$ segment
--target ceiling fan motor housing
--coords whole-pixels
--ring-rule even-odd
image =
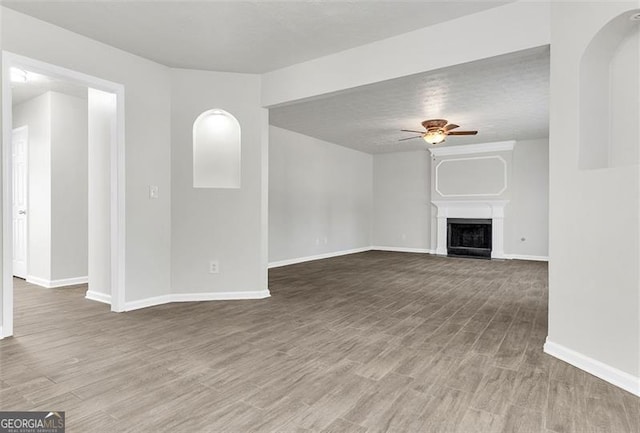
[[[444,128],[448,123],[448,121],[444,119],[429,119],[431,120],[426,120],[421,123],[424,128],[428,130],[434,128]]]

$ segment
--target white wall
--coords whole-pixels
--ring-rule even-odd
[[[426,251],[431,249],[431,231],[430,176],[431,156],[426,150],[415,152],[404,152],[375,155],[373,159],[373,210],[373,227],[372,244],[377,247],[409,248]]]
[[[505,211],[505,253],[523,257],[536,257],[543,258],[548,257],[548,224],[549,216],[548,195],[549,173],[549,142],[547,138],[538,140],[517,141],[514,147],[512,158],[512,173],[510,202]]]
[[[87,140],[88,114],[87,99],[51,92],[51,280],[87,277],[88,231],[88,207]]]
[[[12,316],[12,312],[7,311],[9,306],[12,306],[12,293],[7,290],[2,290],[2,294],[0,297],[0,338],[2,338],[13,333],[13,328],[12,323],[7,326],[8,322],[7,317]],[[3,257],[0,264],[0,271],[4,273],[5,264],[9,259],[9,257]],[[9,276],[5,276],[0,280],[3,288],[8,282]],[[0,114],[0,131],[4,131],[3,125],[4,119],[4,115]],[[0,26],[3,21],[3,14],[4,10],[0,6]],[[3,39],[2,32],[0,29],[0,50],[3,46]],[[4,71],[2,55],[0,56],[0,71]],[[0,101],[3,101],[3,86],[0,85]],[[3,236],[5,235],[3,229],[0,234],[0,240],[4,246]],[[0,222],[4,225],[4,208],[0,218]],[[5,138],[4,134],[0,132],[3,143]],[[6,107],[1,103],[0,104],[3,112]],[[0,195],[3,198],[5,185]],[[2,170],[4,170],[2,165]]]
[[[579,95],[580,60],[591,39],[607,22],[623,12],[640,7],[640,1],[622,3],[606,2],[584,4],[564,3],[554,4],[552,9],[551,91],[550,120],[550,210],[549,332],[546,350],[584,368],[605,371],[608,380],[618,380],[638,389],[640,374],[640,280],[639,271],[640,171],[638,165],[593,169],[579,169]],[[571,32],[567,31],[567,16],[571,16]],[[636,69],[633,80],[640,76],[640,71]],[[629,83],[633,89],[637,83]]]
[[[640,139],[640,123],[637,118],[639,100],[640,82],[637,77],[638,65],[640,61],[640,39],[638,35],[638,22],[630,19],[630,14],[623,14],[610,21],[594,35],[581,57],[579,82],[580,86],[580,168],[602,168],[638,164],[640,154],[637,143]]]
[[[608,122],[610,126],[609,166],[613,167],[640,163],[640,123],[638,119],[640,96],[640,80],[638,76],[640,56],[640,39],[639,35],[640,29],[637,22],[630,22],[635,31],[628,32],[626,37],[618,46],[611,60],[610,65],[609,94],[610,109]],[[623,17],[628,22],[629,18]]]
[[[111,178],[110,156],[111,148],[115,140],[116,105],[117,101],[116,95],[94,89],[88,89],[88,176],[89,180],[88,199],[88,289],[91,293],[92,297],[97,298],[96,294],[111,296],[111,231],[110,222]]]
[[[51,140],[52,136],[51,115],[51,107],[52,93],[49,92],[13,107],[13,128],[27,125],[28,129],[28,207],[27,211],[28,225],[28,251],[27,266],[28,278],[47,281],[51,279],[51,251],[52,247],[51,230]]]
[[[168,68],[9,9],[3,8],[1,28],[2,34],[2,49],[8,51],[91,75],[124,85],[125,89],[126,167],[126,276],[126,302],[166,294],[170,289],[170,96],[170,76]],[[160,197],[155,200],[149,200],[148,185],[159,185]]]
[[[512,192],[513,172],[513,150],[493,151],[475,150],[471,144],[460,147],[469,150],[461,154],[434,155],[432,159],[431,188],[431,201],[457,201],[485,199],[490,200],[510,200]]]
[[[87,100],[55,92],[48,92],[13,107],[13,127],[27,126],[29,130],[28,157],[28,240],[27,281],[45,285],[56,284],[57,279],[86,278],[87,273]]]
[[[492,143],[484,143],[446,147],[436,147],[432,149],[431,184],[431,199],[434,204],[432,208],[432,232],[431,245],[437,254],[447,254],[447,217],[480,218],[492,218],[492,257],[507,258],[505,247],[507,234],[504,228],[507,212],[502,215],[500,210],[494,211],[496,203],[511,201],[513,176],[512,170],[513,142],[498,145],[496,149]],[[458,202],[462,205],[450,207]]]
[[[548,139],[516,141],[512,151],[444,156],[440,158],[434,158],[431,194],[433,200],[448,201],[487,199],[492,200],[508,200],[504,218],[504,250],[506,257],[546,260],[548,255]],[[462,161],[441,165],[438,171],[441,195],[435,188],[435,166],[442,160],[461,159]],[[489,196],[475,196],[471,194],[498,191],[506,186],[501,194]],[[504,182],[503,170],[506,163],[507,182]],[[435,248],[435,234],[432,233],[432,248]],[[498,155],[505,163],[490,158]],[[435,216],[431,222],[435,227]]]
[[[269,126],[269,262],[273,263],[369,247],[371,239],[373,156],[277,127]]]
[[[171,72],[172,110],[172,243],[171,280],[174,293],[254,292],[267,290],[267,232],[266,185],[268,141],[268,112],[260,106],[260,79],[259,75],[208,72],[176,69]],[[193,188],[192,134],[194,121],[202,112],[216,108],[227,111],[237,119],[241,128],[241,187],[232,189],[206,188]],[[220,274],[209,274],[209,263],[212,259],[219,262]]]
[[[503,193],[489,199],[496,200],[509,200],[505,213],[505,253],[516,258],[534,258],[545,259],[548,255],[548,140],[517,141],[512,152],[485,153],[470,155],[455,155],[432,158],[428,152],[406,152],[374,155],[374,202],[372,246],[414,250],[427,252],[435,250],[436,232],[435,208],[431,204],[431,200],[476,200],[475,196],[446,197],[439,194],[435,188],[434,168],[436,164],[445,159],[465,159],[459,162],[449,163],[441,166],[441,190],[445,193],[465,193],[464,188],[471,187],[481,190],[495,188],[502,183],[502,165],[490,165],[497,160],[466,159],[494,155],[500,155],[507,164],[507,187]],[[468,178],[472,171],[477,171],[478,179],[484,181],[472,185],[460,181]],[[491,174],[485,170],[495,168]]]

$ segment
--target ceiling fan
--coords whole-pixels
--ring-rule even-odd
[[[454,129],[458,128],[459,125],[448,123],[448,121],[444,119],[429,119],[431,120],[426,120],[421,123],[425,130],[426,131],[421,131],[402,129],[403,132],[413,132],[421,135],[401,139],[398,141],[403,141],[418,138],[423,138],[427,143],[434,144],[438,144],[445,141],[446,137],[449,135],[455,136],[456,135],[460,136],[465,135],[476,135],[479,131],[451,131]]]

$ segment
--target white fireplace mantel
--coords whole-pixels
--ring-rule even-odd
[[[447,218],[467,218],[488,219],[492,219],[492,247],[491,258],[505,258],[504,249],[504,208],[508,204],[509,200],[472,200],[446,201],[442,201],[432,201],[431,203],[437,207],[437,229],[436,234],[437,238],[436,249],[436,254],[443,255],[447,255]]]

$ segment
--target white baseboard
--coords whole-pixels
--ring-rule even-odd
[[[573,350],[551,341],[547,338],[544,347],[544,352],[587,372],[601,379],[640,397],[640,377],[637,377],[582,354]]]
[[[191,302],[202,301],[225,300],[239,300],[258,299],[262,299],[270,297],[270,293],[267,289],[260,291],[248,291],[226,292],[193,293],[175,294],[170,295],[171,297],[171,302]]]
[[[435,254],[435,250],[425,249],[419,248],[401,247],[379,246],[371,246],[370,250],[380,251],[403,252],[414,253]]]
[[[85,297],[86,299],[103,303],[111,305],[111,296],[106,294],[89,290],[86,291]]]
[[[160,296],[152,297],[134,301],[125,302],[124,311],[131,311],[145,308],[164,304],[172,302],[171,295],[162,295]]]
[[[238,300],[261,299],[270,297],[270,292],[266,289],[261,291],[247,291],[225,292],[189,293],[177,293],[142,299],[125,303],[125,311],[131,311],[154,306],[175,302],[194,302],[224,300]]]
[[[274,268],[296,264],[311,261],[335,257],[346,255],[350,254],[359,253],[371,250],[371,247],[363,247],[359,248],[326,253],[315,255],[283,260],[279,261],[271,262],[268,264],[268,268]]]
[[[334,252],[311,256],[302,257],[278,261],[272,262],[268,264],[269,269],[316,260],[329,258],[368,251],[385,251],[396,252],[417,253],[437,255],[436,250],[420,248],[387,246],[372,246]],[[524,255],[516,254],[505,254],[501,256],[492,258],[507,259],[511,259],[535,261],[550,261],[547,256]],[[446,257],[446,253],[440,256]]]
[[[34,276],[29,275],[25,278],[28,283],[37,285],[42,287],[49,288],[57,288],[88,283],[88,277],[86,276],[70,278],[53,280],[49,280],[42,278]]]
[[[529,255],[513,254],[506,254],[505,253],[504,258],[509,259],[523,260],[534,261],[541,261],[548,262],[550,257],[546,256]]]

